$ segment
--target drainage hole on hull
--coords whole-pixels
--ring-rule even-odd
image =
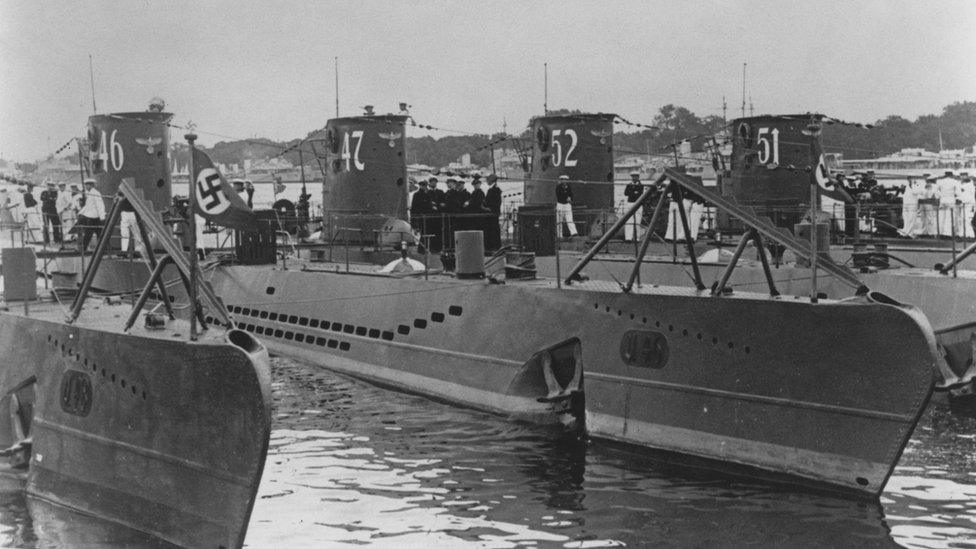
[[[599,308],[599,304],[598,303],[594,303],[594,308],[597,309]]]
[[[142,391],[141,395],[143,400],[146,400],[147,398],[147,393],[144,391]]]
[[[656,327],[659,328],[661,327],[661,323],[660,321],[656,321],[655,324]]]
[[[635,314],[631,313],[630,315],[630,319],[633,320],[635,319]]]
[[[862,477],[857,477],[856,480],[857,483],[862,486],[866,486],[870,483],[869,482],[866,478]]]
[[[110,378],[113,383],[116,381],[116,375],[113,373]]]
[[[719,343],[718,342],[718,338],[717,337],[713,337],[712,339],[712,343],[715,344]]]
[[[729,342],[727,345],[729,349],[733,349],[734,348],[734,344],[733,342]]]
[[[684,336],[688,336],[689,333],[687,329],[683,329],[682,331],[682,335]]]
[[[648,320],[646,317],[643,317],[642,319],[642,323],[645,324],[647,324]]]
[[[122,379],[120,382],[121,387],[124,388],[125,388],[127,384],[126,385],[126,380]]]
[[[747,354],[749,354],[751,351],[750,347],[748,346],[747,345],[744,349],[744,352]]]
[[[668,325],[668,330],[669,332],[674,330],[674,329],[673,325]]]

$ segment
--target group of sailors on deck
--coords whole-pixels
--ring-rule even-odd
[[[945,171],[942,176],[926,173],[920,176],[908,176],[906,185],[895,187],[887,187],[878,183],[873,171],[869,171],[857,179],[851,179],[839,174],[838,181],[856,201],[845,207],[845,232],[850,236],[857,230],[885,233],[896,233],[907,236],[973,237],[976,232],[976,184],[968,172]]]
[[[410,217],[413,228],[421,234],[424,241],[429,242],[429,247],[432,252],[453,248],[454,232],[461,230],[481,230],[484,234],[485,250],[498,250],[501,246],[501,234],[499,224],[502,201],[501,191],[497,185],[498,177],[493,174],[487,176],[487,190],[483,189],[483,183],[478,173],[472,175],[471,190],[467,189],[464,180],[451,177],[446,179],[447,190],[441,190],[438,186],[439,182],[437,176],[417,181],[417,189],[413,194],[410,209]]]
[[[0,188],[0,229],[6,232],[19,231],[25,240],[34,240],[33,231],[40,229],[44,244],[63,244],[77,239],[85,249],[99,233],[106,216],[104,201],[95,188],[95,180],[86,178],[83,183],[84,191],[80,190],[76,182],[69,185],[48,180],[38,197],[34,196],[33,185],[19,186],[12,192],[7,188]],[[79,234],[80,238],[76,239],[73,234]]]

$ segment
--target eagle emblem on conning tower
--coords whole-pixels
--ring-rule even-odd
[[[395,141],[400,138],[402,134],[394,132],[390,132],[388,133],[380,133],[378,134],[380,138],[387,139],[390,147],[395,147]]]
[[[600,138],[600,144],[606,144],[606,138],[612,135],[612,133],[608,131],[604,130],[591,130],[590,133],[594,136]]]
[[[146,150],[147,154],[153,154],[155,151],[155,147],[161,143],[162,139],[160,138],[146,137],[148,138],[136,138],[135,140],[138,144],[146,146]]]

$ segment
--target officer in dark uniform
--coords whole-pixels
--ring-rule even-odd
[[[578,233],[573,218],[572,206],[573,197],[572,190],[569,184],[569,176],[564,174],[558,177],[559,182],[555,190],[556,198],[556,213],[557,233],[562,235],[562,224],[566,223],[570,236],[577,236]]]
[[[490,212],[485,205],[486,196],[483,190],[481,189],[482,183],[480,175],[476,174],[472,182],[473,190],[467,203],[466,211],[471,216],[468,220],[468,227],[472,230],[481,230],[484,236],[486,233],[486,214]]]
[[[495,174],[491,174],[486,178],[489,185],[486,193],[485,206],[491,214],[488,218],[486,225],[485,242],[487,250],[495,251],[501,248],[501,238],[499,222],[499,218],[501,213],[502,199],[502,194],[500,189],[497,184],[498,178]]]
[[[427,225],[432,236],[430,245],[433,252],[439,252],[443,248],[445,229],[445,221],[444,216],[445,206],[445,192],[437,187],[438,181],[437,177],[430,177],[428,181],[428,192],[431,202],[432,213]]]
[[[433,213],[433,204],[428,189],[428,183],[425,179],[418,182],[418,189],[412,196],[410,211],[411,224],[422,236],[429,234],[428,225],[429,216]]]
[[[454,233],[457,228],[457,220],[456,216],[463,210],[463,199],[456,186],[456,181],[452,178],[446,179],[447,189],[444,194],[443,213],[445,231],[444,234],[444,248],[453,248],[454,238]]]
[[[631,180],[626,186],[624,190],[624,194],[627,200],[627,210],[641,197],[645,189],[644,185],[640,181],[638,171],[630,172]],[[629,241],[639,238],[637,227],[643,224],[643,218],[644,206],[637,210],[632,218],[628,220],[624,228],[624,240]]]
[[[58,192],[54,182],[48,182],[46,190],[43,191],[40,196],[42,217],[43,221],[43,239],[45,244],[50,244],[49,225],[52,226],[54,243],[62,243],[61,220],[57,210]]]
[[[457,194],[457,199],[458,203],[456,207],[456,212],[454,226],[454,231],[463,230],[468,230],[471,226],[472,219],[469,217],[468,210],[471,198],[471,193],[467,190],[463,179],[459,179],[455,181],[455,187]]]

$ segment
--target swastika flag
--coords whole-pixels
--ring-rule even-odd
[[[245,230],[256,228],[256,218],[244,201],[214,166],[211,160],[207,154],[198,149],[193,148],[193,159],[195,175],[194,182],[194,189],[197,207],[197,213],[202,217],[218,225],[231,228]]]

